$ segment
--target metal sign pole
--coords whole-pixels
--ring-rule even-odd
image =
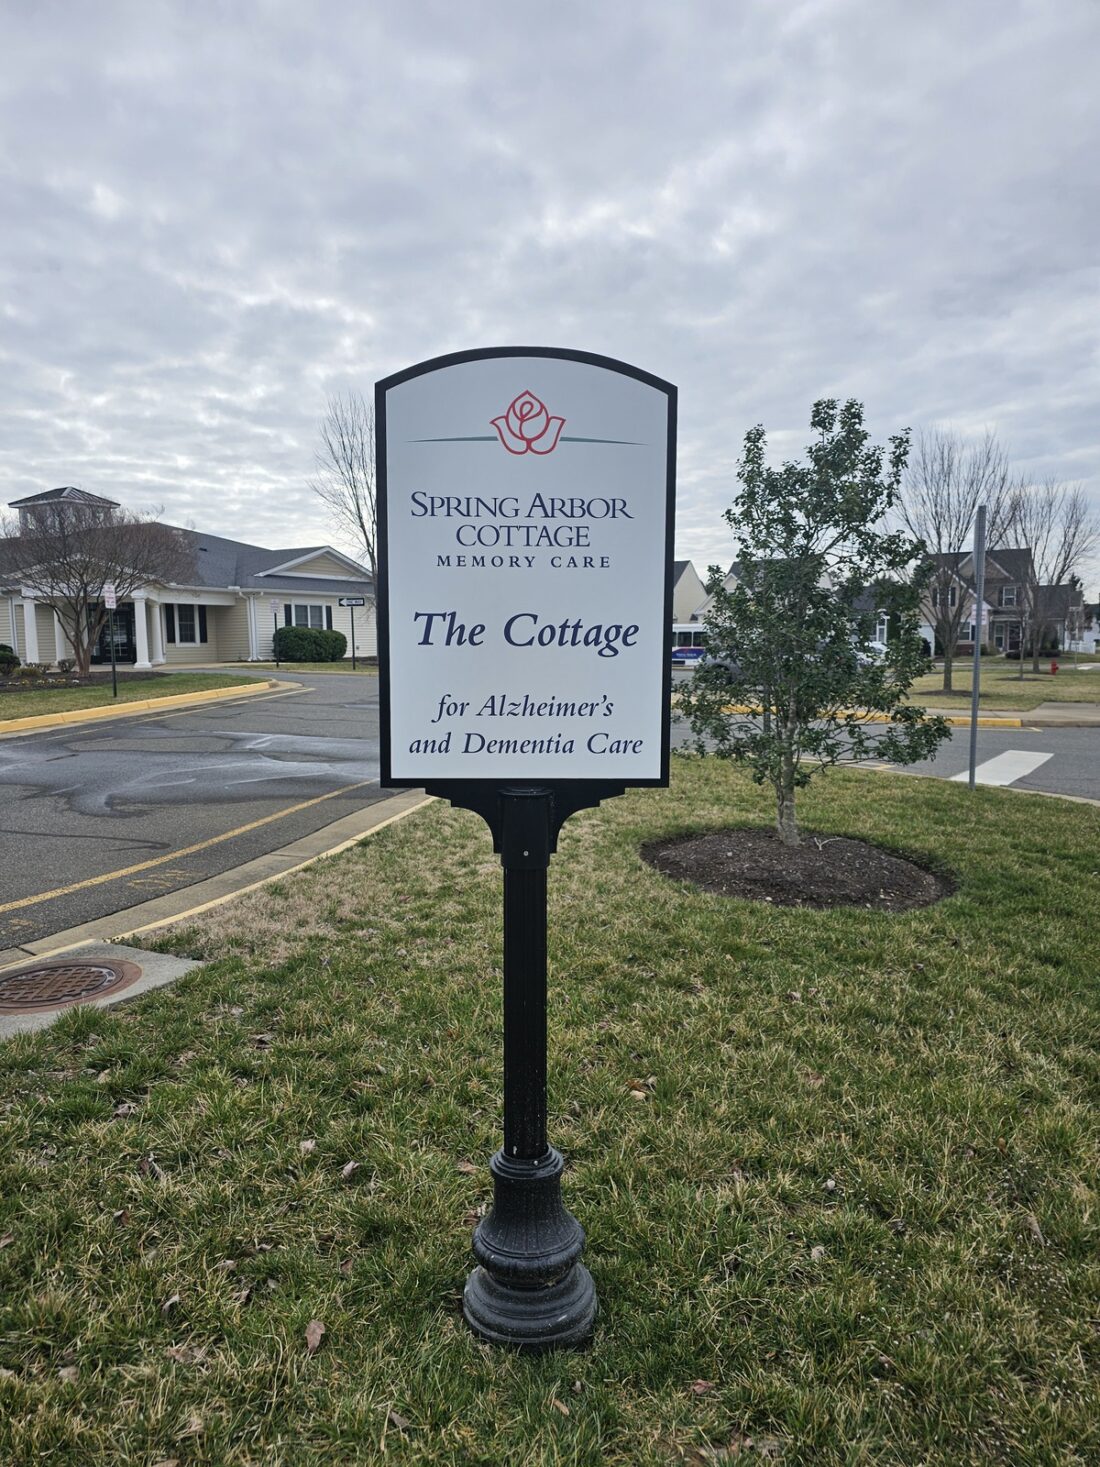
[[[112,684],[113,697],[117,699],[118,693],[115,636],[115,613],[113,607],[109,612],[109,635],[111,654]]]
[[[350,607],[351,623],[352,653],[353,671],[357,670],[356,651],[355,611],[354,605]]]
[[[986,526],[986,505],[980,505],[977,510],[974,548],[975,570],[976,621],[973,654],[972,698],[969,751],[969,788],[974,791],[976,780],[977,740],[980,689],[981,652],[984,594],[984,573]]]
[[[273,625],[274,629],[273,634],[273,655],[275,660],[276,668],[279,669],[280,665],[279,656],[277,648],[278,615],[274,601],[272,603]]]

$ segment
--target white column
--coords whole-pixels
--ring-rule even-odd
[[[21,603],[23,611],[25,643],[25,661],[31,663],[37,663],[39,659],[39,648],[36,621],[36,608],[34,602],[24,599]]]
[[[162,614],[161,605],[157,602],[150,602],[149,607],[152,620],[152,662],[154,666],[165,662]]]
[[[247,609],[249,640],[249,661],[259,661],[257,618],[257,597],[249,596],[246,601]]]
[[[149,654],[149,644],[146,614],[146,601],[143,595],[136,592],[132,599],[135,613],[135,635],[137,656],[134,665],[134,670],[151,670],[151,665]]]
[[[71,659],[74,655],[71,643],[60,616],[55,607],[53,614],[54,618],[55,640],[55,660]]]

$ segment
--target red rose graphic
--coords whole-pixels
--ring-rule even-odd
[[[556,447],[565,420],[561,417],[550,416],[544,404],[530,392],[524,391],[514,399],[505,414],[491,420],[501,442],[509,452],[517,455],[529,452],[546,455]]]

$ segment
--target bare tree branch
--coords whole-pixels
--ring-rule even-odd
[[[973,609],[973,596],[956,577],[954,558],[962,556],[972,547],[972,529],[979,504],[987,505],[987,543],[995,548],[1010,531],[1014,486],[1008,460],[993,434],[988,431],[980,441],[968,442],[959,435],[938,428],[919,433],[899,502],[899,511],[908,532],[923,543],[934,566],[930,587],[935,634],[944,651],[944,691],[951,690],[954,651],[963,622],[969,623]]]
[[[84,503],[69,501],[27,506],[19,519],[9,518],[0,525],[0,574],[18,583],[37,601],[55,610],[73,649],[77,670],[85,674],[107,613],[102,603],[104,586],[113,582],[120,602],[148,583],[183,584],[194,576],[195,552],[183,532],[159,523],[154,516],[130,512],[107,502]]]
[[[329,508],[333,523],[342,537],[349,537],[361,552],[372,578],[376,580],[376,535],[377,513],[374,424],[374,412],[359,393],[330,397],[320,432],[321,446],[316,455],[317,474],[309,481],[309,486]]]
[[[1090,505],[1081,486],[1048,479],[1037,485],[1017,487],[1011,498],[1010,515],[1012,531],[1021,545],[1031,549],[1031,564],[1023,584],[1024,620],[1028,630],[1034,671],[1038,671],[1041,646],[1056,617],[1061,588],[1069,586],[1078,568],[1100,545],[1100,518]],[[1021,644],[1021,670],[1024,648]]]

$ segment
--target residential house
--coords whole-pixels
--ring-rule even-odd
[[[181,533],[194,545],[194,584],[148,584],[119,605],[113,618],[116,660],[140,670],[200,663],[271,660],[275,625],[295,625],[343,631],[351,648],[351,609],[340,605],[341,597],[365,597],[367,605],[355,610],[356,651],[363,657],[376,655],[373,583],[367,570],[342,552],[323,544],[272,549],[203,532],[185,530]],[[49,663],[73,655],[62,625],[52,609],[37,602],[30,590],[0,564],[0,642],[13,646],[23,661]],[[116,503],[67,486],[13,502],[10,507],[22,511],[42,505],[95,502],[108,506]],[[104,627],[93,653],[92,664],[110,662],[110,625]]]
[[[1025,638],[1026,591],[1034,574],[1032,551],[1028,548],[999,548],[986,551],[981,619],[983,643],[1005,653],[1018,653]],[[934,556],[934,577],[922,600],[922,633],[937,656],[944,652],[935,633],[936,613],[942,597],[952,609],[963,606],[955,654],[970,654],[979,634],[975,598],[974,557],[971,551]],[[1043,637],[1061,647],[1067,643],[1067,622],[1071,609],[1082,604],[1081,592],[1073,586],[1040,586],[1040,601],[1046,620]]]
[[[696,612],[707,598],[706,589],[690,560],[677,560],[673,566],[673,622],[679,624],[687,623],[696,619]]]

